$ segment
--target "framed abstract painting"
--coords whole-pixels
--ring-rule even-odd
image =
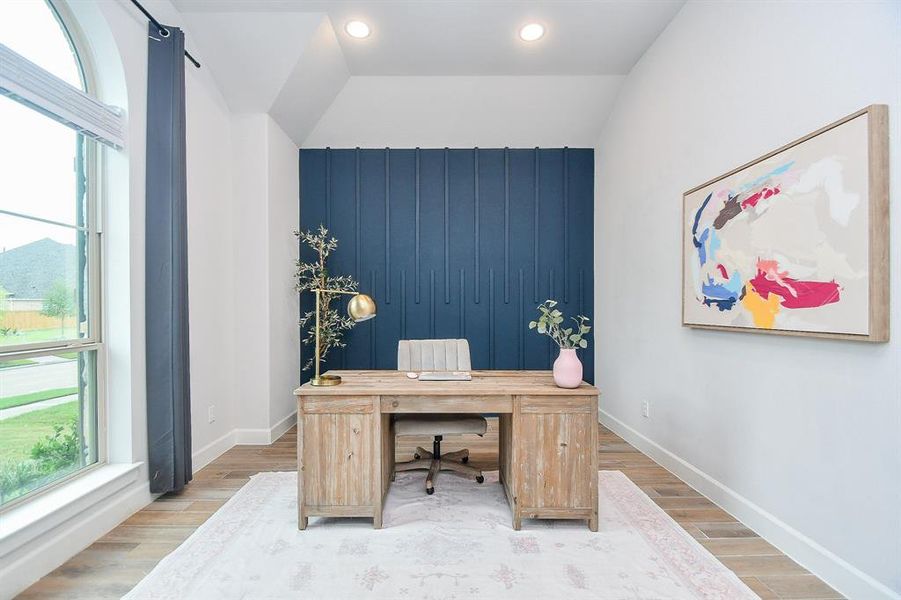
[[[888,110],[886,105],[872,105],[683,194],[683,326],[698,328],[884,342],[889,340],[889,214]]]

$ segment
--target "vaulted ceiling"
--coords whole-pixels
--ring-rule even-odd
[[[306,0],[173,0],[185,18],[189,49],[193,46],[215,78],[231,109],[236,112],[268,112],[300,146],[352,76],[572,76],[581,90],[586,77],[595,78],[607,94],[613,77],[626,75],[681,7],[685,0],[561,0],[551,1],[485,0],[390,0],[372,1]],[[539,22],[546,27],[546,35],[535,43],[522,42],[516,32],[527,22]],[[373,31],[366,39],[353,39],[344,30],[344,23],[356,19],[365,21]]]

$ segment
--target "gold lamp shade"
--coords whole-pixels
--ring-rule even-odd
[[[365,321],[375,317],[377,313],[377,307],[375,302],[369,295],[363,294],[356,294],[350,300],[348,304],[348,314],[357,323]]]

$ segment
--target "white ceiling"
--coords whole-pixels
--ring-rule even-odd
[[[293,13],[325,13],[333,23],[350,75],[625,75],[683,5],[685,0],[566,0],[544,1],[502,0],[391,0],[369,1],[313,0],[173,0],[181,12],[266,12],[287,15]],[[522,42],[517,35],[519,27],[527,22],[541,22],[547,32],[541,40],[531,43]],[[372,34],[364,40],[351,39],[343,29],[344,23],[354,19],[364,20],[372,27]],[[231,40],[236,46],[243,43],[240,36]]]
[[[184,17],[187,46],[212,75],[233,113],[269,113],[298,146],[311,144],[309,138],[335,145],[348,138],[345,123],[357,122],[357,140],[392,137],[404,124],[423,134],[423,126],[431,125],[434,139],[457,139],[477,123],[490,123],[488,139],[501,140],[549,136],[574,146],[596,132],[605,120],[620,82],[684,4],[683,0],[171,0]],[[547,28],[544,38],[529,44],[518,39],[518,29],[527,22],[540,22]],[[362,40],[351,38],[343,29],[345,23],[356,18],[370,24],[373,34]],[[460,127],[440,129],[422,102],[439,107],[441,123],[457,123]],[[383,82],[367,81],[348,89],[354,79],[368,77],[383,78]],[[494,78],[495,82],[473,82],[470,77]],[[373,104],[392,102],[387,113]],[[462,137],[478,142],[477,130]],[[540,81],[515,81],[519,78],[537,77]]]

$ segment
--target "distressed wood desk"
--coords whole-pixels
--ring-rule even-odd
[[[305,530],[309,516],[336,516],[373,517],[374,528],[381,528],[383,500],[393,478],[395,441],[392,425],[392,413],[499,413],[499,476],[512,510],[513,529],[520,529],[521,518],[586,519],[591,530],[598,531],[597,469],[597,389],[583,382],[578,389],[556,388],[550,371],[474,371],[470,382],[418,382],[397,371],[333,371],[344,379],[339,386],[317,387],[306,384],[294,391],[298,401],[298,527]]]

